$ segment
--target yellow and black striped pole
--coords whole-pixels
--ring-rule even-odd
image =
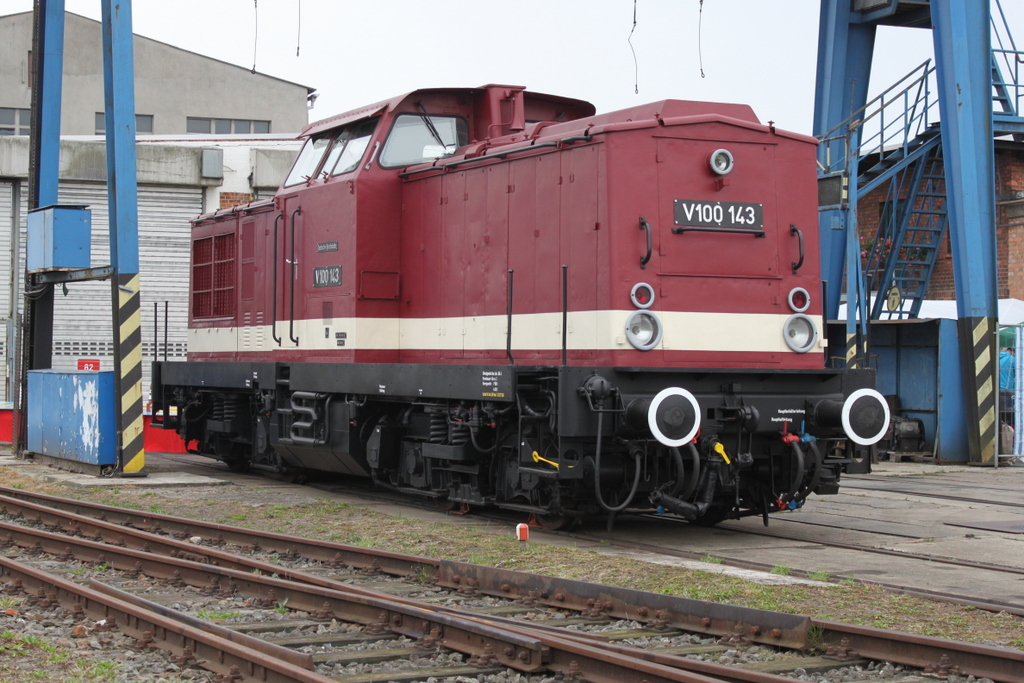
[[[970,460],[972,464],[993,465],[996,457],[997,417],[998,394],[996,380],[998,356],[996,352],[996,319],[988,317],[976,317],[959,319],[959,333],[961,341],[963,374],[966,399]],[[968,345],[962,342],[966,339],[972,340]]]
[[[114,271],[112,287],[116,408],[119,452],[117,473],[126,476],[144,476],[145,455],[143,441],[142,388],[142,354],[137,182],[135,143],[135,118],[131,3],[118,0],[102,0],[102,23],[105,90],[105,113],[110,255]]]
[[[122,474],[139,475],[145,465],[142,383],[142,340],[140,292],[140,278],[137,274],[118,274],[116,278],[116,302],[117,308],[116,321],[118,330],[117,349],[115,356],[115,371],[119,380],[118,384],[120,413],[119,426],[121,454],[120,461]]]

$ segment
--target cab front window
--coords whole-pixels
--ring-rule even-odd
[[[309,180],[316,171],[330,142],[330,137],[311,138],[305,143],[284,183],[285,187],[296,185]]]
[[[358,166],[374,132],[378,119],[374,118],[353,124],[342,130],[337,136],[325,163],[324,170],[332,175],[338,175],[354,171]]]
[[[422,114],[404,114],[398,116],[381,153],[380,164],[386,168],[400,167],[424,162],[453,155],[459,147],[468,144],[468,127],[465,119],[459,117]]]

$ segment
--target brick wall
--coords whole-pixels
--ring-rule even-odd
[[[252,201],[253,197],[251,194],[242,192],[220,192],[219,197],[220,207],[221,209],[228,208]]]
[[[996,219],[998,294],[999,298],[1015,298],[1024,299],[1024,150],[996,148]],[[955,289],[951,249],[947,232],[939,252],[929,287],[927,299],[955,300]],[[868,242],[874,240],[882,208],[887,199],[888,187],[883,187],[862,198],[858,207],[859,232],[863,241]]]

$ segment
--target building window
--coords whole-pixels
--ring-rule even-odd
[[[136,129],[136,133],[149,134],[153,134],[153,115],[144,115],[136,114],[135,119]],[[95,115],[95,135],[105,135],[106,131],[105,126],[105,112],[97,112]]]
[[[270,134],[270,121],[242,120],[215,118],[187,117],[186,133],[229,135],[234,134]]]
[[[0,108],[0,135],[29,135],[31,126],[31,109]]]

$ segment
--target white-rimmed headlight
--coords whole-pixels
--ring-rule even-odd
[[[805,353],[811,350],[818,340],[818,331],[812,319],[800,312],[792,315],[784,322],[783,335],[785,342],[790,349],[798,353]]]
[[[725,149],[718,149],[711,154],[709,161],[709,165],[712,171],[719,175],[725,175],[732,171],[734,164],[734,159],[732,153]]]
[[[627,320],[625,328],[627,338],[632,345],[639,350],[644,351],[650,350],[657,346],[662,336],[662,326],[660,321],[654,313],[646,310],[639,310],[632,313]]]
[[[796,287],[789,292],[788,299],[788,303],[791,309],[797,313],[803,313],[810,307],[810,295],[803,287]]]

